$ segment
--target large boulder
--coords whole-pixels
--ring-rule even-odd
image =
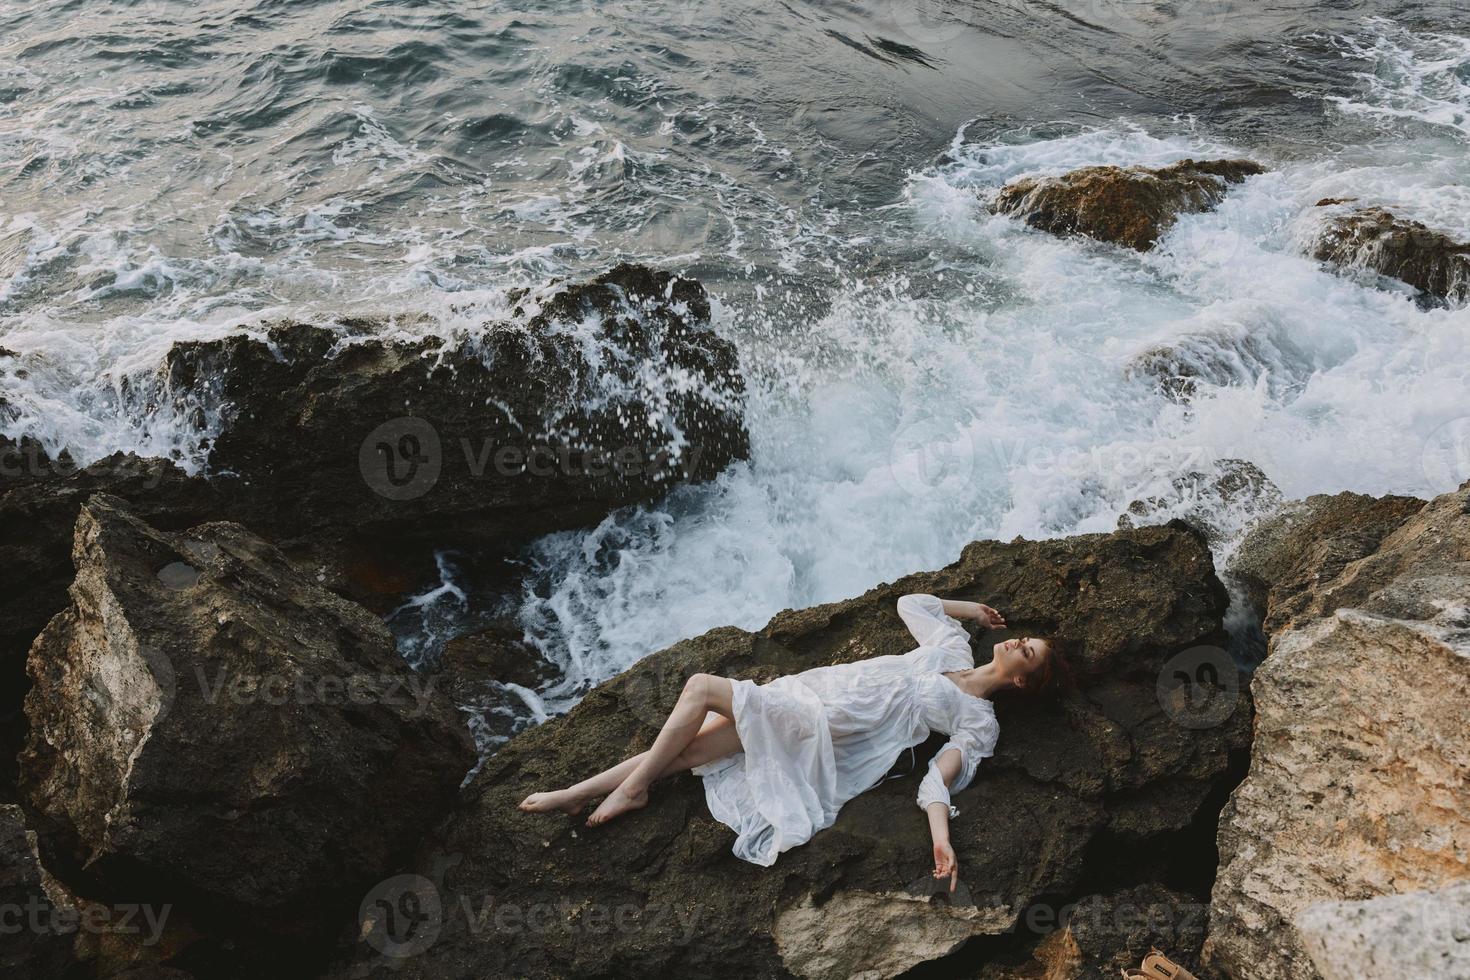
[[[1444,885],[1470,876],[1470,730],[1464,722],[1470,715],[1470,483],[1429,503],[1384,536],[1371,553],[1324,570],[1290,597],[1291,615],[1279,616],[1268,657],[1251,682],[1257,713],[1249,776],[1236,789],[1219,822],[1220,871],[1213,890],[1206,961],[1238,980],[1308,980],[1318,977],[1294,921],[1308,906],[1325,901],[1353,901]]]
[[[221,427],[208,452],[209,469],[241,478],[262,532],[281,538],[335,529],[368,551],[385,541],[412,540],[510,551],[546,532],[594,523],[619,506],[656,498],[680,481],[709,479],[749,450],[741,414],[743,387],[733,347],[710,330],[708,298],[698,282],[625,264],[589,282],[520,295],[509,321],[448,338],[401,339],[368,332],[356,321],[345,330],[299,324],[275,325],[263,338],[243,335],[174,345],[166,364],[170,389],[200,417]]]
[[[1223,201],[1229,187],[1265,170],[1250,160],[1186,160],[1161,168],[1103,166],[1085,167],[1057,176],[1020,178],[1002,187],[992,206],[997,212],[1016,216],[1032,227],[1059,235],[1080,234],[1140,251],[1151,250],[1181,214],[1211,211]]]
[[[0,799],[13,798],[15,754],[23,740],[25,728],[22,701],[29,686],[24,667],[27,650],[49,620],[67,605],[67,590],[73,578],[71,555],[73,533],[82,503],[94,493],[103,492],[126,499],[139,517],[162,529],[179,529],[203,522],[219,511],[218,486],[188,475],[169,462],[119,453],[79,469],[64,456],[54,460],[33,440],[11,441],[0,438],[0,454],[11,468],[0,469]]]
[[[96,901],[168,904],[197,929],[234,948],[258,948],[273,937],[305,942],[355,905],[355,894],[398,857],[451,804],[474,757],[461,723],[404,665],[385,626],[375,616],[323,589],[262,540],[234,524],[206,524],[181,533],[159,532],[126,511],[120,500],[99,495],[84,504],[76,524],[71,605],[51,621],[32,647],[27,668],[34,682],[25,704],[31,728],[21,760],[21,793],[49,870],[79,894]]]
[[[1416,288],[1427,300],[1463,304],[1470,299],[1470,243],[1459,241],[1418,221],[1401,218],[1382,207],[1355,208],[1347,201],[1328,199],[1318,203],[1317,221],[1318,229],[1311,247],[1314,258],[1348,271],[1393,278]]]
[[[765,976],[847,977],[854,962],[878,963],[876,976],[892,976],[981,936],[1004,933],[1038,897],[1080,894],[1079,883],[1173,875],[1209,888],[1215,810],[1241,771],[1249,732],[1249,703],[1229,695],[1229,678],[1191,670],[1201,658],[1218,664],[1226,599],[1203,535],[1180,521],[1161,526],[1042,542],[976,542],[941,571],[912,575],[847,601],[782,613],[757,633],[722,627],[649,656],[593,691],[569,713],[519,735],[483,765],[466,802],[419,855],[415,873],[388,879],[364,897],[362,945],[340,975],[449,978],[695,974]],[[515,805],[530,791],[569,784],[648,746],[691,672],[763,679],[815,666],[903,652],[914,644],[894,610],[897,597],[914,590],[988,601],[1003,610],[1014,630],[1056,630],[1081,642],[1076,687],[1056,702],[999,699],[1000,745],[972,786],[958,795],[953,834],[961,868],[961,901],[932,903],[928,830],[913,797],[937,737],[898,765],[896,776],[848,803],[835,825],[763,869],[732,856],[733,834],[709,815],[699,779],[683,774],[657,786],[647,807],[593,831],[578,818],[524,814]],[[416,931],[383,909],[419,909]],[[1201,682],[1186,692],[1173,685],[1176,669]],[[1225,707],[1202,719],[1191,710],[1203,704]]]

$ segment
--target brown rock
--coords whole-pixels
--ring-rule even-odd
[[[1223,199],[1229,186],[1265,170],[1250,160],[1183,161],[1161,168],[1101,166],[1082,168],[1056,177],[1022,178],[1005,185],[997,195],[994,210],[1021,218],[1030,226],[1059,235],[1080,234],[1140,251],[1151,250],[1180,214],[1213,210]]]
[[[1331,568],[1282,599],[1290,613],[1278,608],[1279,584],[1272,588],[1272,614],[1277,622],[1268,657],[1251,682],[1257,711],[1249,777],[1235,790],[1219,824],[1220,871],[1214,889],[1205,960],[1237,980],[1311,980],[1318,977],[1294,921],[1310,904],[1358,900],[1445,885],[1470,876],[1470,701],[1470,483],[1456,492],[1439,496],[1385,534],[1375,550]],[[1382,517],[1382,502],[1368,502],[1368,513]],[[1361,514],[1363,501],[1347,501]]]
[[[1470,300],[1470,243],[1460,242],[1419,222],[1400,218],[1380,206],[1353,210],[1343,210],[1326,217],[1323,228],[1315,242],[1312,253],[1315,258],[1347,270],[1363,271],[1396,279],[1409,284],[1431,299],[1459,304]],[[1318,205],[1331,207],[1343,203],[1327,200]]]
[[[1386,537],[1421,510],[1426,503],[1418,498],[1390,495],[1379,498],[1348,492],[1331,495],[1316,495],[1290,503],[1252,525],[1233,554],[1227,567],[1232,579],[1240,583],[1253,605],[1263,612],[1267,633],[1290,627],[1298,618],[1320,615],[1320,597],[1313,591],[1318,585],[1333,581],[1350,565],[1375,552]]]

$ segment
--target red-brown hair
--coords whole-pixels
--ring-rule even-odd
[[[1027,674],[1025,687],[1021,688],[1022,693],[1034,696],[1055,694],[1072,683],[1072,674],[1069,658],[1075,648],[1069,640],[1057,635],[1041,636],[1048,650],[1047,657]]]

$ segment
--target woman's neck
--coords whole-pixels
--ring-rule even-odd
[[[993,661],[983,665],[958,672],[957,678],[963,690],[975,696],[989,700],[995,694],[1008,685],[1009,679],[1002,674]]]

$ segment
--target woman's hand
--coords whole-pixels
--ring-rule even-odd
[[[939,879],[947,876],[951,877],[949,891],[954,892],[958,882],[958,870],[956,857],[951,844],[947,841],[934,843],[933,852],[935,861],[934,878]]]
[[[975,618],[981,625],[991,629],[1003,628],[1005,623],[1004,617],[995,609],[982,603],[976,603],[977,611]]]

